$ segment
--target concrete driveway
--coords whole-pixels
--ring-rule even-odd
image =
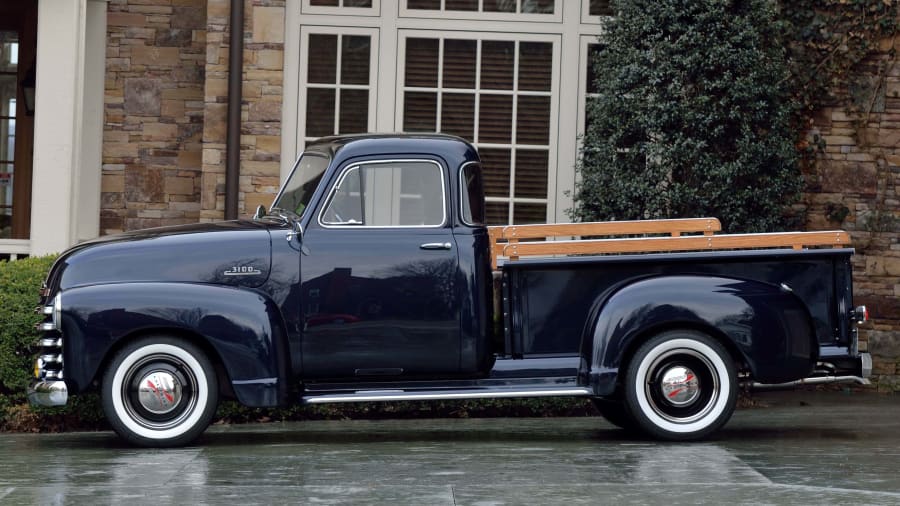
[[[690,444],[669,444],[633,439],[598,418],[528,419],[478,419],[314,422],[212,427],[197,447],[169,450],[144,450],[124,446],[110,433],[75,433],[55,435],[0,435],[0,504],[410,504],[485,505],[508,504],[900,504],[900,397],[870,394],[806,393],[759,395],[770,407],[739,410],[715,440]]]

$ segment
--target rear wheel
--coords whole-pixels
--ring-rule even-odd
[[[127,345],[115,355],[103,378],[101,395],[104,411],[111,425],[118,435],[134,444],[142,446],[165,447],[185,445],[197,438],[207,427],[214,416],[218,401],[218,388],[214,368],[205,353],[190,342],[166,336],[142,338]]]
[[[718,429],[728,421],[736,405],[738,388],[735,367],[728,351],[719,343],[707,335],[692,331],[669,331],[653,337],[638,349],[627,368],[624,386],[626,405],[639,427],[653,437],[668,440],[690,440],[703,438]]]

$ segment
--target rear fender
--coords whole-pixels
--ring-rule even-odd
[[[214,351],[225,370],[238,400],[244,405],[258,407],[282,404],[286,401],[289,372],[288,354],[282,316],[276,305],[267,297],[252,290],[212,285],[176,283],[129,283],[86,286],[62,292],[62,332],[64,339],[64,372],[69,388],[76,392],[85,389],[102,373],[101,366],[131,336],[159,333],[193,336]]]
[[[736,355],[735,359],[745,362],[756,381],[767,383],[783,382],[805,377],[811,372],[818,355],[818,347],[811,315],[805,304],[787,287],[752,281],[710,276],[671,276],[645,279],[621,288],[598,304],[596,323],[585,338],[582,347],[583,364],[589,364],[588,382],[598,396],[611,395],[615,390],[619,369],[627,364],[630,355],[646,338],[668,329],[682,328],[699,330],[719,339]]]

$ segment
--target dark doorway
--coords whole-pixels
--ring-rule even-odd
[[[30,235],[31,193],[33,148],[34,102],[37,20],[37,1],[22,1],[0,3],[0,239],[28,239]]]

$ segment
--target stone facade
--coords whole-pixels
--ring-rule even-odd
[[[254,0],[245,4],[243,87],[242,100],[241,167],[239,187],[239,215],[251,214],[259,204],[268,206],[279,186],[285,6],[284,0]],[[207,21],[206,67],[207,77],[204,100],[206,120],[203,136],[201,203],[201,221],[221,220],[224,216],[228,60],[230,29],[230,0],[208,0]]]
[[[100,234],[155,226],[196,222],[200,217],[201,144],[204,125],[204,101],[206,29],[206,0],[110,0],[108,8],[107,48]]]
[[[156,226],[219,220],[224,218],[225,157],[230,0],[111,0],[109,4],[101,220],[101,234]],[[285,0],[255,0],[245,2],[243,92],[239,213],[251,214],[258,204],[269,204],[279,185]]]
[[[825,229],[842,228],[850,231],[857,254],[853,257],[854,301],[869,306],[872,322],[860,328],[861,348],[872,353],[876,388],[883,391],[900,391],[900,196],[896,190],[900,179],[900,64],[890,53],[893,41],[885,40],[880,52],[864,63],[857,76],[865,76],[864,85],[852,93],[847,90],[837,90],[838,99],[834,104],[819,111],[813,121],[812,135],[824,140],[824,149],[815,172],[807,175],[808,229]],[[900,40],[893,49],[900,49]]]

